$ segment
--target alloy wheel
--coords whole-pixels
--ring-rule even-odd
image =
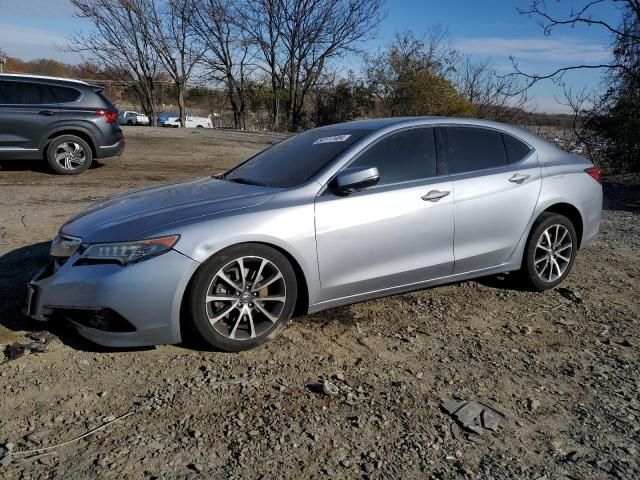
[[[557,223],[546,228],[540,236],[537,242],[534,254],[534,264],[536,273],[541,280],[548,283],[553,282],[564,275],[571,262],[573,251],[573,241],[570,231],[564,226]]]
[[[55,152],[55,161],[61,168],[68,171],[72,171],[80,169],[84,164],[86,160],[86,155],[84,149],[78,143],[72,142],[64,142],[57,146]]]
[[[239,341],[252,339],[267,333],[279,319],[283,312],[286,300],[286,282],[281,272],[273,262],[259,256],[243,256],[229,262],[214,275],[207,289],[205,303],[208,320],[217,332],[229,339]]]

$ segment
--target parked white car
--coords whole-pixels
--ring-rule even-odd
[[[202,117],[187,115],[185,119],[185,128],[213,128],[212,122],[210,118],[206,117]],[[161,126],[167,127],[171,127],[176,128],[180,126],[179,117],[175,117],[171,116],[166,119]]]
[[[145,114],[133,111],[124,111],[119,114],[118,119],[118,123],[121,125],[127,125],[131,126],[136,125],[143,125],[147,126],[150,122],[148,116]]]

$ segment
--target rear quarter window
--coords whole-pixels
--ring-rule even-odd
[[[522,160],[529,155],[532,149],[527,144],[512,136],[508,134],[502,134],[505,147],[507,154],[508,160],[510,164],[516,163]]]
[[[79,90],[70,87],[52,86],[51,88],[59,104],[60,103],[69,103],[74,102],[80,99],[81,93]]]

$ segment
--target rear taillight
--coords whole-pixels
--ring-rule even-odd
[[[601,184],[601,171],[599,167],[594,167],[586,168],[584,171],[589,175],[596,181]]]
[[[104,117],[107,123],[113,123],[117,121],[118,113],[115,111],[100,110],[96,111],[97,116],[98,115]]]

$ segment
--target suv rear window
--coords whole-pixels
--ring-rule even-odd
[[[21,105],[52,104],[58,103],[50,86],[36,83],[9,81],[2,80],[0,83],[0,104]]]
[[[73,88],[57,86],[50,86],[56,98],[59,103],[68,103],[77,101],[80,98],[81,92]]]
[[[116,110],[116,108],[113,104],[103,93],[103,89],[95,87],[94,88],[94,92],[106,105],[108,109],[111,109]]]

